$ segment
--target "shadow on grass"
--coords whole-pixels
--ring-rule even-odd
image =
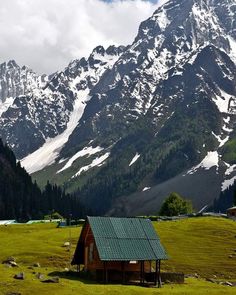
[[[140,281],[127,281],[124,283],[123,283],[116,281],[110,281],[106,283],[104,283],[104,281],[93,280],[87,273],[83,272],[77,273],[79,272],[73,271],[55,271],[48,274],[49,277],[59,277],[59,278],[71,280],[78,281],[81,283],[88,285],[98,285],[96,284],[105,285],[125,285],[138,286],[147,288],[148,287],[156,288],[158,287],[157,285],[153,285],[153,283],[145,283],[141,284]]]
[[[104,282],[100,282],[90,279],[87,274],[80,272],[82,273],[79,273],[75,271],[55,271],[48,274],[49,277],[57,277],[65,279],[78,281],[84,284],[101,284]]]
[[[88,285],[120,285],[133,286],[137,286],[147,288],[158,288],[158,286],[151,283],[145,282],[147,283],[140,283],[140,281],[127,281],[123,283],[116,281],[110,281],[106,283],[104,283],[104,281],[92,279],[89,275],[89,274],[82,271],[83,272],[69,271],[54,271],[48,274],[49,277],[58,277],[62,279],[77,281],[83,284]]]

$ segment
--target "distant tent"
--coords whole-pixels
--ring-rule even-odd
[[[17,223],[17,221],[15,220],[0,220],[0,225],[8,225]]]
[[[61,219],[54,219],[48,220],[50,219],[46,220],[42,219],[43,220],[30,220],[25,224],[29,224],[42,223],[48,223],[52,222],[56,223],[61,221]]]

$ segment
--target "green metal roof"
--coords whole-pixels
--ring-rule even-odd
[[[94,236],[100,259],[103,261],[119,261],[142,260],[159,260],[168,259],[168,257],[150,220],[141,218],[126,218],[104,217],[88,217],[88,221]]]

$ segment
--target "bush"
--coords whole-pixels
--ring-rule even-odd
[[[164,201],[160,210],[160,215],[165,216],[177,216],[181,214],[187,214],[192,213],[193,210],[191,201],[187,200],[183,198],[178,194],[174,192],[170,194],[168,198]]]
[[[51,212],[53,213],[44,216],[45,221],[46,220],[55,219],[63,219],[63,215],[62,217],[58,212]]]

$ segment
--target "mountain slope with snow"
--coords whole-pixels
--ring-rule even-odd
[[[0,110],[0,132],[1,136],[14,150],[19,159],[24,157],[40,148],[40,150],[29,158],[29,162],[30,168],[33,164],[33,158],[37,163],[40,160],[37,155],[41,154],[41,160],[47,152],[48,160],[44,159],[44,164],[40,165],[39,169],[53,163],[56,157],[71,133],[78,123],[89,98],[89,93],[96,84],[101,76],[113,65],[123,50],[122,46],[117,48],[111,45],[106,51],[103,47],[98,46],[87,59],[76,60],[70,63],[64,71],[56,73],[49,77],[44,77],[45,83],[40,82],[44,78],[38,77],[29,70],[26,72],[26,67],[20,68],[15,62],[10,62],[1,66],[3,68],[7,67],[9,70],[0,72],[0,81],[7,81],[6,85],[2,88]],[[38,170],[36,162],[35,167],[29,169],[30,173]],[[27,159],[25,158],[23,162],[28,170]],[[8,92],[4,91],[7,87]],[[11,68],[13,63],[14,69]],[[11,74],[9,79],[9,71]]]
[[[75,191],[82,200],[100,214],[114,209],[113,213],[120,212],[119,199],[122,203],[122,211],[132,215],[136,211],[134,201],[151,196],[144,201],[147,211],[155,210],[150,204],[156,204],[155,213],[160,205],[155,199],[154,191],[161,195],[162,200],[168,192],[167,184],[171,183],[171,189],[185,193],[188,190],[188,197],[194,199],[196,208],[213,201],[217,194],[236,179],[235,131],[236,115],[236,0],[169,0],[148,19],[141,23],[135,41],[128,47],[110,47],[106,50],[102,47],[97,47],[88,58],[74,61],[66,69],[47,78],[47,83],[38,87],[32,87],[29,93],[22,92],[14,99],[9,95],[2,98],[2,114],[0,118],[0,134],[13,147],[25,168],[42,184],[47,179],[65,186],[68,191]],[[204,195],[208,187],[198,189],[201,176],[213,183],[214,189]],[[184,178],[189,180],[192,185],[187,184]]]

